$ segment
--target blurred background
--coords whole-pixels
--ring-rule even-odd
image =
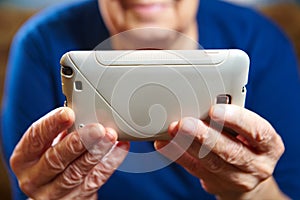
[[[222,0],[232,3],[250,7],[257,10],[272,20],[276,24],[285,32],[292,42],[296,50],[297,56],[300,62],[300,0]],[[299,70],[300,70],[300,64],[298,66]]]
[[[68,1],[76,1],[74,0],[14,0],[0,0],[0,105],[2,104],[3,84],[5,78],[5,74],[8,55],[11,42],[15,34],[22,24],[38,11],[46,7],[59,2]],[[2,150],[0,147],[1,152],[0,159],[0,200],[11,200],[11,192],[9,184],[9,179],[7,173],[7,165],[3,163]]]
[[[41,9],[52,4],[58,3],[61,2],[65,2],[69,1],[69,2],[74,1],[76,0],[0,0],[0,5],[3,6],[9,6],[16,7],[24,9]]]
[[[252,6],[256,7],[267,6],[274,4],[283,3],[290,3],[299,2],[299,0],[223,0],[226,1],[239,4],[247,6]]]
[[[25,10],[21,7],[16,8],[12,5],[7,5],[1,4],[5,1],[0,0],[0,104],[1,106],[3,89],[3,84],[5,77],[5,72],[9,47],[14,34],[18,29],[36,10],[31,9]],[[10,191],[9,182],[7,174],[6,165],[3,164],[2,154],[1,154],[0,161],[0,193],[1,195],[0,199],[7,200],[11,199]],[[1,152],[2,153],[2,148],[0,148]]]
[[[46,7],[60,2],[75,1],[78,0],[4,0],[0,0],[0,105],[2,100],[3,88],[3,84],[5,77],[6,66],[10,45],[14,35],[24,22],[37,12]],[[226,1],[244,6],[249,6],[266,16],[281,28],[285,32],[292,42],[297,52],[298,57],[300,61],[300,0],[223,0]],[[3,162],[2,155],[0,156],[0,192],[1,196],[0,199],[7,200],[11,199],[9,181],[7,174],[7,167]]]

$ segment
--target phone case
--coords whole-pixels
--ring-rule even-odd
[[[65,105],[74,110],[76,117],[73,129],[79,129],[90,123],[100,123],[105,127],[111,127],[117,131],[119,140],[131,140],[140,141],[169,139],[167,132],[169,124],[184,117],[193,117],[203,119],[207,119],[209,109],[213,104],[224,103],[244,106],[246,95],[246,87],[250,60],[246,53],[237,49],[219,49],[214,50],[154,50],[116,51],[112,50],[102,51],[71,51],[63,55],[61,59],[61,73],[63,94],[67,97]]]

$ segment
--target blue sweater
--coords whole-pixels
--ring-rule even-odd
[[[199,28],[199,42],[205,49],[222,48],[236,48],[244,50],[250,56],[251,62],[247,92],[246,107],[267,119],[282,137],[286,146],[286,151],[275,170],[274,175],[281,189],[292,198],[300,197],[300,158],[298,160],[300,132],[299,120],[300,108],[300,85],[295,54],[290,44],[284,35],[273,25],[254,11],[214,0],[201,0],[197,17]],[[59,62],[61,55],[70,50],[91,50],[102,41],[108,38],[109,34],[99,13],[96,0],[88,0],[77,3],[66,4],[48,9],[35,16],[22,27],[16,36],[12,45],[8,68],[2,112],[2,133],[3,151],[7,162],[15,146],[30,124],[52,109],[63,105],[65,99],[61,91],[60,68]],[[201,187],[199,180],[188,173],[178,165],[172,164],[162,169],[147,173],[129,173],[116,171],[111,178],[99,191],[99,199],[105,199],[215,199],[212,195],[207,194]],[[16,180],[12,174],[12,185],[15,199],[24,199],[25,197],[19,189]],[[132,144],[132,152],[142,148],[147,151],[153,150],[152,143]],[[137,162],[132,164],[139,164],[138,160],[130,162]]]

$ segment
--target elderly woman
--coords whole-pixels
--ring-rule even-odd
[[[300,161],[296,157],[298,151],[300,100],[300,87],[297,72],[295,55],[289,42],[279,30],[262,17],[253,11],[216,0],[155,0],[151,1],[135,0],[86,0],[49,9],[37,15],[24,26],[16,36],[11,51],[3,110],[2,127],[3,146],[7,161],[10,157],[10,164],[16,178],[13,183],[15,198],[52,199],[97,199],[236,199],[283,199],[299,196]],[[93,49],[104,40],[121,32],[138,28],[142,29],[151,27],[172,30],[182,34],[194,41],[198,41],[205,49],[222,48],[237,48],[246,51],[251,59],[246,108],[229,105],[216,105],[211,107],[209,114],[211,120],[223,123],[226,127],[235,131],[237,136],[228,135],[224,129],[209,153],[204,157],[199,157],[198,152],[204,140],[214,139],[211,129],[204,121],[194,118],[185,118],[170,124],[168,132],[172,138],[179,134],[183,137],[195,138],[188,149],[173,163],[159,170],[141,173],[135,173],[118,170],[121,164],[139,166],[148,165],[137,159],[125,159],[129,146],[129,142],[118,142],[116,131],[98,124],[90,124],[77,131],[65,134],[75,121],[74,111],[62,107],[64,99],[61,89],[59,66],[60,57],[69,50],[86,50]],[[165,141],[131,143],[130,152],[148,152],[156,149],[168,158],[172,158],[172,153],[178,151],[182,144]],[[147,31],[134,37],[148,44],[169,41],[163,44],[178,44],[184,48],[196,48],[187,45],[172,34]],[[112,49],[128,49],[132,40],[120,38],[117,42],[112,40]],[[160,151],[165,145],[169,145],[170,151]],[[88,151],[86,146],[93,146],[96,151]]]

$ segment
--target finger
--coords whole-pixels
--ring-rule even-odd
[[[212,152],[209,153],[204,157],[200,159],[190,154],[188,150],[180,156],[175,162],[184,167],[187,171],[198,178],[203,180],[202,183],[205,183],[205,188],[207,192],[217,193],[227,191],[234,191],[232,190],[241,191],[245,191],[253,189],[259,182],[260,179],[250,173],[243,172],[235,167],[226,163],[219,157]],[[168,158],[172,157],[173,151],[182,151],[181,146],[175,143],[170,143],[163,141],[156,141],[155,146],[158,150],[160,152]],[[172,151],[165,151],[165,146],[172,146]]]
[[[224,189],[221,184],[220,178],[218,178],[219,175],[215,173],[211,172],[204,167],[205,165],[202,164],[199,159],[192,156],[187,152],[184,152],[183,154],[175,160],[175,162],[180,165],[191,174],[200,179],[200,181],[204,190],[212,194],[217,194],[220,190]],[[169,159],[173,159],[173,152],[182,152],[183,150],[180,146],[175,143],[171,141],[155,141],[154,145],[157,151],[161,153]]]
[[[118,141],[113,147],[109,153],[105,155],[105,156],[97,166],[95,166],[89,175],[85,178],[85,182],[80,186],[82,186],[81,191],[82,191],[80,196],[85,199],[85,198],[90,196],[94,193],[98,191],[101,186],[106,183],[106,182],[123,161],[125,158],[129,150],[129,142],[122,142]]]
[[[45,194],[45,192],[52,191],[46,195],[52,199],[56,199],[66,195],[76,188],[82,184],[85,178],[90,172],[103,158],[111,149],[114,145],[118,135],[114,135],[106,131],[105,135],[102,136],[100,140],[92,146],[90,144],[90,149],[83,154],[83,155],[68,166],[65,171],[56,177],[50,184],[46,184],[43,188],[39,193]]]
[[[185,169],[188,171],[193,175],[199,178],[203,178],[202,174],[203,175],[205,171],[205,169],[202,165],[198,165],[198,159],[189,155],[189,153],[182,149],[179,145],[172,141],[155,141],[154,144],[155,149],[160,153],[172,161],[177,163],[183,166],[184,167],[191,166]]]
[[[229,168],[225,165],[232,165],[242,171],[255,174],[260,179],[264,179],[268,177],[273,173],[274,167],[276,164],[277,160],[267,154],[257,154],[250,149],[237,139],[226,134],[222,134],[218,131],[208,125],[197,119],[191,118],[184,118],[179,122],[177,135],[183,135],[180,137],[194,138],[187,150],[193,157],[200,159],[206,159],[211,160],[217,162],[208,164],[216,169],[214,171],[227,171],[222,168]],[[178,140],[177,143],[180,146],[186,146],[186,144],[182,144],[182,140]],[[218,157],[213,159],[209,159],[211,155],[215,155]],[[221,169],[216,168],[220,165]]]
[[[255,113],[241,107],[233,105],[227,105],[219,104],[213,106],[210,111],[209,114],[212,120],[223,123],[227,127],[233,130],[247,140],[255,150],[262,152],[273,151],[275,148],[279,150],[277,152],[278,154],[274,157],[280,157],[284,150],[283,142],[272,126],[264,119]]]
[[[122,162],[126,156],[129,150],[129,142],[123,142],[118,141],[112,148],[110,152],[101,160],[101,162],[96,165],[85,178],[83,184],[80,185],[76,188],[62,199],[74,199],[76,198],[79,199],[92,199],[96,197],[96,193],[99,189],[109,178],[112,174]]]
[[[99,124],[90,124],[81,129],[80,128],[78,132],[74,132],[66,136],[61,142],[56,145],[49,148],[41,158],[39,162],[31,168],[30,168],[26,174],[27,177],[30,173],[30,179],[34,181],[34,185],[37,187],[46,183],[47,183],[59,174],[64,171],[71,162],[76,159],[82,154],[86,151],[85,145],[91,146],[96,143],[103,138],[105,134],[105,130],[103,126]],[[35,173],[39,171],[41,173]]]
[[[31,162],[39,159],[42,154],[50,147],[54,138],[61,132],[69,128],[73,124],[74,120],[74,114],[72,110],[68,108],[59,108],[52,111],[31,125],[22,138],[16,147],[11,158],[11,165],[13,170],[18,168],[25,167],[27,162]]]
[[[218,180],[221,178],[218,178],[218,174],[206,169],[206,165],[201,162],[200,159],[196,158],[188,153],[188,152],[183,150],[179,145],[174,142],[170,141],[155,141],[154,145],[156,150],[169,159],[173,160],[174,151],[175,152],[181,152],[179,157],[175,160],[176,163],[180,165],[184,168],[191,174],[200,179],[205,180],[205,182],[210,181],[214,184],[215,187],[221,186]]]
[[[79,184],[76,188],[68,189],[69,193],[64,196],[64,199],[74,199],[72,198],[86,199],[90,197],[94,197],[95,194],[98,190],[108,179],[111,175],[124,159],[129,149],[129,142],[119,142],[114,145],[107,155],[106,154],[107,159],[101,159],[101,161],[96,164],[82,180],[82,184]],[[56,195],[52,192],[48,192],[48,197],[56,199],[58,196],[57,191],[55,191]],[[49,189],[48,187],[46,191],[52,191],[56,189],[54,188]],[[60,187],[61,185],[59,182],[56,186]]]
[[[168,133],[172,134],[170,135],[175,135],[178,131],[178,123],[180,122],[176,121],[174,122],[173,122],[169,125],[168,129]]]
[[[250,191],[256,187],[260,182],[266,179],[272,175],[263,173],[258,169],[254,172],[247,172],[237,167],[226,162],[213,152],[208,153],[207,155],[200,159],[196,158],[188,152],[189,156],[185,155],[181,157],[176,162],[181,165],[185,168],[191,173],[191,172],[202,179],[205,186],[206,190],[215,194],[220,193],[229,192],[245,192]]]
[[[212,152],[208,150],[203,150],[207,153],[203,156],[199,157],[198,154],[201,148],[205,148],[195,141],[191,144],[189,149],[186,151],[181,147],[182,145],[181,143],[170,141],[171,142],[161,141],[156,141],[155,148],[161,153],[170,159],[171,157],[173,161],[174,152],[181,152],[181,155],[174,161],[183,166],[191,173],[199,178],[203,178],[203,173],[208,171],[214,174],[220,174],[224,172],[225,174],[229,171],[237,171],[237,169],[233,167],[220,158]],[[193,153],[195,149],[198,149],[197,154]]]

